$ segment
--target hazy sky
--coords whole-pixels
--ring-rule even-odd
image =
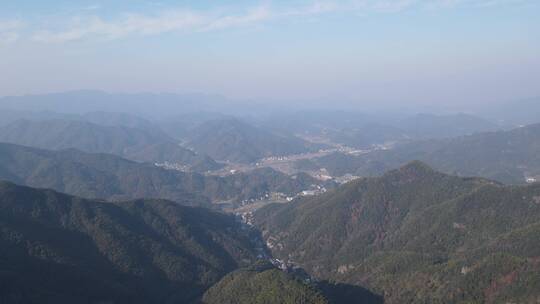
[[[19,0],[0,2],[0,96],[82,89],[96,89],[125,92],[199,92],[223,94],[229,97],[265,100],[348,100],[352,102],[416,101],[421,102],[464,102],[515,99],[540,95],[540,0],[431,0],[270,1],[72,0]]]

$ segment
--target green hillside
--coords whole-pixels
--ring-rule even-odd
[[[195,170],[207,171],[223,167],[207,156],[200,155],[180,146],[174,140],[155,128],[129,127],[122,125],[112,125],[113,118],[103,117],[95,114],[89,117],[108,125],[100,125],[83,120],[65,119],[39,120],[19,120],[0,128],[0,141],[10,143],[46,149],[59,150],[72,148],[91,153],[106,153],[113,154],[137,161],[154,163],[166,161],[185,165]],[[127,123],[136,124],[128,121]]]
[[[289,274],[275,268],[271,264],[267,265],[263,263],[249,268],[238,270],[227,275],[219,282],[208,290],[203,297],[202,303],[207,304],[268,304],[272,303],[293,304],[326,304],[330,302],[314,287],[307,284]]]
[[[192,130],[189,136],[189,145],[196,151],[208,155],[217,160],[228,161],[242,163],[251,163],[265,157],[304,153],[310,151],[318,150],[320,146],[309,143],[299,138],[292,136],[280,136],[261,128],[256,127],[236,119],[222,119],[209,121],[204,123]]]
[[[296,201],[288,205],[271,205],[255,213],[255,220],[275,256],[301,266],[316,277],[366,287],[384,296],[386,303],[531,303],[540,296],[540,270],[538,242],[532,241],[539,238],[540,212],[540,185],[522,186],[506,186],[478,178],[462,178],[439,173],[419,162],[413,162],[398,170],[392,171],[380,177],[357,180],[321,196]]]
[[[333,175],[342,175],[348,173],[361,176],[368,176],[379,175],[390,169],[397,168],[413,160],[420,160],[443,172],[465,176],[479,176],[497,180],[501,182],[516,184],[525,183],[525,177],[531,177],[540,176],[540,123],[508,131],[492,132],[441,140],[430,140],[401,145],[387,151],[376,151],[358,156],[348,155],[337,153],[313,160],[317,165],[326,169]]]
[[[301,174],[294,178],[268,168],[261,168],[248,173],[240,173],[225,177],[211,176],[163,169],[150,164],[143,164],[121,158],[115,155],[86,153],[71,149],[58,151],[45,150],[9,144],[0,143],[0,178],[28,186],[47,188],[87,198],[93,198],[119,200],[142,198],[157,198],[173,200],[185,205],[211,206],[211,202],[229,200],[236,202],[246,199],[259,198],[270,192],[281,192],[291,195],[304,190],[316,181],[308,176]]]

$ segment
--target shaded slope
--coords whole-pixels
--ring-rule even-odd
[[[183,207],[171,202],[143,200],[117,203],[106,203],[85,200],[48,190],[37,190],[0,181],[0,261],[1,299],[3,303],[104,303],[187,303],[199,297],[207,287],[218,281],[224,274],[253,259],[249,240],[232,217],[202,209]]]
[[[200,155],[181,147],[165,134],[153,128],[133,128],[120,125],[98,125],[90,122],[79,120],[63,120],[58,119],[37,121],[20,120],[0,128],[0,141],[46,149],[57,150],[72,148],[91,153],[110,153],[138,161],[149,162],[161,162],[166,161],[179,163],[190,166],[204,166],[204,169],[216,169],[222,167],[207,156]]]

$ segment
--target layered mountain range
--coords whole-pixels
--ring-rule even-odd
[[[239,173],[223,177],[217,176],[208,176],[191,172],[184,172],[157,167],[152,164],[134,162],[114,155],[106,154],[87,153],[72,149],[56,151],[39,149],[10,144],[0,144],[0,178],[28,186],[50,188],[82,197],[115,200],[142,198],[157,198],[173,200],[181,204],[213,207],[212,202],[226,201],[237,202],[248,199],[257,199],[273,192],[280,192],[292,196],[321,182],[305,174],[290,176],[268,168],[262,168],[246,173]]]
[[[298,303],[336,304],[427,303],[538,303],[540,296],[540,126],[535,123],[539,107],[536,99],[470,114],[441,111],[435,114],[401,111],[368,114],[355,111],[270,109],[259,104],[239,105],[218,96],[159,94],[111,94],[89,91],[57,94],[0,98],[0,303],[185,303],[189,304]]]
[[[368,176],[379,175],[391,169],[397,168],[412,160],[420,160],[441,171],[466,176],[479,176],[497,180],[501,182],[517,184],[526,182],[527,177],[540,176],[540,123],[506,131],[478,133],[473,135],[444,139],[421,141],[400,145],[388,150],[379,150],[357,156],[340,153],[336,153],[316,159],[310,160],[310,164],[300,164],[318,168],[324,168],[334,175],[342,175],[348,173],[360,176]]]
[[[204,171],[217,169],[222,166],[203,154],[198,154],[181,146],[162,132],[152,128],[141,128],[113,125],[100,125],[87,121],[63,119],[53,120],[18,120],[0,128],[0,141],[46,149],[57,150],[72,148],[91,153],[106,153],[113,154],[137,161],[154,163],[155,162],[168,162],[184,164],[196,171]],[[103,123],[109,123],[99,120]]]

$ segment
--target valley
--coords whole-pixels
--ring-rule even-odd
[[[21,0],[0,2],[0,304],[540,304],[540,0],[263,0],[245,1],[143,0]]]

